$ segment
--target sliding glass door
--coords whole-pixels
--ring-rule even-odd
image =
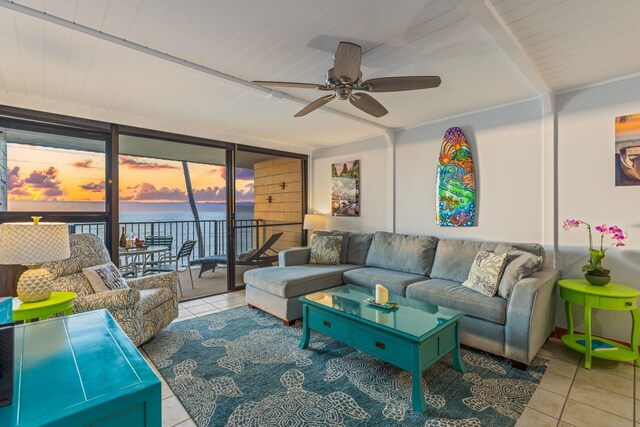
[[[303,244],[302,221],[305,208],[304,195],[306,162],[300,157],[289,157],[277,152],[247,148],[235,152],[235,162],[234,177],[235,189],[233,209],[234,218],[233,243],[235,259],[235,278],[232,289],[244,286],[243,274],[248,270],[277,264],[279,251]]]
[[[227,267],[227,230],[226,149],[142,136],[121,134],[119,142],[119,214],[119,228],[127,240],[145,240],[144,246],[168,246],[168,250],[147,255],[147,263],[134,253],[121,252],[121,263],[126,271],[129,265],[134,274],[148,274],[173,268],[178,268],[183,300],[225,292],[228,288]]]

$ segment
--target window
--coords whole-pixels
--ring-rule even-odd
[[[65,211],[88,212],[105,212],[105,162],[104,141],[22,130],[0,128],[0,210],[7,212],[61,212]]]

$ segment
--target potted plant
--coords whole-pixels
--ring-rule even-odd
[[[624,247],[628,236],[623,230],[616,226],[609,227],[604,224],[595,227],[595,231],[600,233],[600,242],[599,249],[594,246],[592,229],[591,225],[581,220],[573,219],[566,219],[563,226],[565,231],[574,228],[579,228],[581,224],[587,227],[589,239],[589,256],[588,263],[582,267],[582,271],[585,272],[585,278],[590,284],[598,286],[604,286],[610,282],[610,270],[603,268],[601,264],[605,256],[605,252],[608,248],[604,248],[604,242],[605,236],[609,236],[612,240],[611,244],[616,247]]]

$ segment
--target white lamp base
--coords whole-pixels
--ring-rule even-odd
[[[52,278],[50,272],[37,265],[33,265],[20,276],[17,285],[17,294],[19,299],[23,302],[35,302],[44,300],[49,298],[52,292]]]

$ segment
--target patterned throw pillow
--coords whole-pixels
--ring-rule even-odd
[[[507,260],[507,253],[499,254],[487,251],[479,251],[473,263],[467,280],[462,285],[485,295],[492,297],[496,295]]]
[[[110,290],[125,289],[130,288],[122,276],[118,268],[111,262],[104,264],[82,269],[83,274],[87,277],[95,293],[105,292]]]
[[[312,242],[309,264],[340,265],[340,260],[341,250],[343,237],[341,236],[326,236],[316,235]]]

